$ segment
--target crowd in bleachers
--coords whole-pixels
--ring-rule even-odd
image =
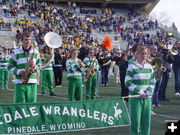
[[[0,30],[11,30],[12,28],[11,24],[9,22],[5,22],[2,17],[1,19],[0,17]]]
[[[83,54],[79,54],[79,57],[83,55],[82,60],[87,54],[87,48],[93,46],[98,47],[101,51],[101,46],[102,42],[97,37],[93,37],[92,33],[97,35],[106,34],[113,34],[113,40],[124,41],[128,43],[127,50],[115,50],[111,52],[111,59],[116,62],[116,65],[119,65],[117,55],[120,59],[119,51],[125,51],[123,57],[130,53],[135,45],[145,45],[149,47],[155,45],[157,46],[159,50],[164,46],[173,45],[172,36],[173,35],[169,35],[161,29],[159,28],[157,20],[155,21],[150,20],[145,16],[137,12],[128,11],[130,12],[127,15],[118,13],[118,9],[104,8],[88,8],[84,7],[82,8],[73,3],[71,6],[70,4],[66,7],[58,7],[51,6],[44,2],[36,4],[33,0],[31,3],[22,5],[21,7],[8,6],[8,4],[3,5],[3,10],[6,17],[12,16],[16,17],[15,22],[8,23],[8,28],[12,24],[17,30],[16,37],[17,43],[19,43],[20,37],[20,32],[32,32],[37,43],[40,49],[45,46],[44,40],[44,36],[48,31],[53,31],[62,36],[63,42],[61,49],[66,54],[65,59],[69,58],[68,52],[69,53],[71,47],[77,46]],[[3,21],[0,20],[0,27],[2,30],[4,26]],[[18,14],[24,14],[24,17],[18,18]],[[119,83],[118,76],[115,82]]]

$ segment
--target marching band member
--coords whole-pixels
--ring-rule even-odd
[[[171,67],[171,63],[167,61],[169,60],[167,60],[168,54],[168,49],[162,49],[162,59],[164,71],[163,69],[162,74],[162,81],[161,81],[159,90],[158,95],[158,100],[161,101],[169,101],[169,100],[166,96],[166,90],[169,79],[170,78],[170,74],[172,69]]]
[[[157,69],[153,72],[155,72],[156,83],[153,95],[153,101],[152,99],[153,105],[154,106],[160,106],[158,99],[158,94],[160,86],[162,73],[161,68],[160,70],[161,66],[162,65],[157,66],[159,67],[159,69]],[[157,58],[161,59],[159,55],[158,57],[158,49],[156,45],[152,45],[154,46],[151,46],[150,51],[150,59],[152,60]]]
[[[3,77],[4,69],[4,63],[3,65],[4,61],[4,60],[2,52],[0,52],[0,74],[2,74],[0,77],[0,89],[4,89],[4,75]]]
[[[0,80],[0,88],[4,89],[8,89],[9,75],[9,69],[8,71],[7,67],[9,63],[10,58],[8,49],[4,48],[4,53],[0,59],[0,75],[1,73]]]
[[[76,48],[72,48],[71,51],[71,57],[68,61],[67,59],[66,66],[66,67],[68,74],[67,73],[68,85],[68,93],[69,97],[68,97],[70,101],[77,100],[82,100],[82,77],[81,73],[85,71],[85,66],[79,58],[78,60],[78,49]]]
[[[83,61],[87,68],[87,71],[85,76],[86,86],[86,98],[87,100],[92,99],[96,99],[96,88],[98,84],[97,83],[97,75],[96,73],[99,69],[99,65],[97,60],[94,55],[95,55],[95,53],[94,48],[89,48],[89,53],[88,57],[86,57]]]
[[[99,85],[98,85],[100,80],[100,76],[101,72],[100,71],[100,67],[99,70],[96,71],[97,80],[96,83],[97,84],[96,87],[96,97],[100,97],[99,94]],[[99,58],[98,60],[99,56],[99,48],[97,47],[94,48],[95,54],[96,59],[97,57],[98,63],[99,65]]]
[[[119,68],[120,74],[121,88],[121,96],[123,97],[124,96],[128,96],[129,91],[128,90],[128,89],[125,85],[125,81],[126,71],[128,67],[128,54],[125,52],[124,51],[121,55],[121,60],[119,62]],[[125,99],[126,101],[129,99]]]
[[[105,37],[101,47],[102,47],[102,54],[99,58],[99,62],[101,66],[101,76],[102,80],[101,84],[102,82],[102,87],[104,87],[108,85],[108,77],[109,71],[111,60],[111,56],[110,51],[113,49],[112,44],[112,39],[111,41],[110,37],[106,36],[108,37]]]
[[[40,58],[38,50],[37,50],[32,47],[32,41],[31,43],[32,38],[31,34],[26,32],[25,31],[22,35],[21,40],[22,44],[22,48],[17,48],[14,50],[13,51],[9,62],[8,69],[13,73],[16,75],[15,84],[15,96],[14,101],[15,103],[19,103],[36,102],[37,96],[37,80],[36,73],[39,68],[40,64]]]
[[[109,50],[105,49],[103,49],[103,54],[101,57],[100,55],[99,62],[101,66],[101,79],[102,79],[101,83],[103,87],[107,86],[108,84],[108,76],[111,60],[111,56],[109,52]]]
[[[170,63],[172,63],[172,67],[174,74],[175,80],[174,78],[175,82],[175,96],[180,96],[180,41],[176,41],[175,46],[174,46],[176,50],[177,51],[175,55],[170,55],[166,57],[168,58],[164,58]]]
[[[140,134],[145,135],[150,135],[151,114],[151,104],[152,106],[151,98],[153,91],[155,83],[154,72],[152,66],[148,63],[146,61],[148,55],[148,51],[146,47],[142,46],[139,46],[136,51],[135,54],[133,63],[128,65],[128,67],[125,79],[125,83],[129,90],[129,95],[139,95],[139,97],[133,97],[129,99],[129,108],[131,123],[131,135],[136,135]]]
[[[53,74],[52,63],[54,59],[54,54],[53,49],[52,49],[47,46],[45,46],[44,51],[44,56],[45,57],[41,58],[41,66],[42,64],[41,68],[42,66],[41,71],[41,86],[42,96],[44,96],[46,92],[46,87],[48,87],[50,92],[50,96],[58,96],[54,93],[53,82],[53,77],[54,79]]]
[[[64,56],[62,56],[62,52],[60,51],[63,51],[59,48],[57,48],[56,50],[55,48],[54,57],[54,62],[53,67],[55,82],[55,87],[60,88],[62,87],[62,80],[63,72],[63,68],[62,64],[64,59]]]
[[[174,74],[175,80],[174,78],[175,82],[175,96],[180,96],[180,41],[176,41],[175,46],[176,47],[178,52],[177,55],[172,56],[172,65],[174,66],[172,66]]]
[[[114,59],[115,63],[113,68],[114,70],[114,72],[116,83],[120,83],[120,75],[119,77],[120,73],[119,68],[119,63],[121,60],[121,51],[117,50],[119,51],[115,51],[116,54],[113,59]]]

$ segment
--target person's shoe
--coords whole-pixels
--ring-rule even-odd
[[[41,96],[45,96],[45,94],[46,93],[42,92]]]
[[[58,84],[57,86],[56,84],[55,88],[59,88]]]
[[[159,107],[163,105],[158,104],[155,106]]]
[[[156,115],[156,113],[152,111],[151,110],[151,115]]]
[[[62,88],[62,85],[59,85],[59,88]]]
[[[58,96],[54,93],[50,93],[50,96]]]
[[[180,93],[178,91],[177,93],[176,91],[175,96],[180,96]]]
[[[102,84],[102,87],[105,87],[105,84]]]

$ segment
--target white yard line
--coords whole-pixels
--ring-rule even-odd
[[[159,116],[163,117],[168,118],[179,120],[180,118],[169,116],[170,115],[158,114],[157,113],[153,116]]]

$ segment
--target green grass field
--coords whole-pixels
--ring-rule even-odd
[[[161,102],[159,103],[163,106],[159,107],[153,108],[153,111],[157,113],[157,115],[152,116],[152,118],[151,135],[164,135],[165,133],[165,120],[169,120],[180,119],[180,96],[174,96],[174,79],[175,78],[171,77],[168,84],[167,91],[167,95],[170,100],[170,102]],[[63,134],[64,135],[128,135],[130,134],[129,129],[129,127],[118,127],[114,128],[111,128],[94,130],[78,131],[74,132],[60,133],[54,133],[53,135]],[[67,88],[67,84],[66,73],[64,73],[63,80],[63,88],[54,89],[57,95],[58,93],[58,97],[53,97],[49,96],[49,91],[46,92],[46,96],[40,96],[41,92],[39,86],[38,93],[37,102],[47,102],[62,101],[67,100],[67,94],[68,96]],[[119,97],[120,95],[121,90],[120,89],[120,85],[115,83],[115,79],[112,76],[109,80],[109,86],[107,87],[101,87],[101,85],[99,85],[99,94],[101,99]],[[13,101],[13,89],[14,85],[10,79],[9,86],[10,90],[0,90],[0,103],[12,103]],[[83,92],[84,94],[84,99],[85,97],[85,88]],[[174,119],[172,118],[170,117],[174,117]]]

